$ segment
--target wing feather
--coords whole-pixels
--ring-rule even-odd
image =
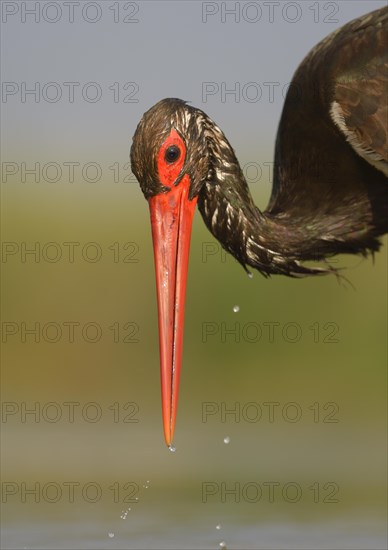
[[[364,72],[353,74],[342,75],[336,82],[334,90],[334,98],[331,108],[330,113],[333,120],[357,154],[388,176],[388,139],[387,135],[388,101],[388,61],[381,58],[379,63],[375,65],[370,64],[366,67]]]

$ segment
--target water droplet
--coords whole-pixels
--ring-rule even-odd
[[[228,436],[226,436],[223,441],[224,441],[225,444],[229,444],[230,442],[230,437]]]
[[[216,527],[217,530],[220,530],[221,529],[221,525],[219,524],[217,524]]]
[[[252,272],[248,272],[248,274],[247,274],[249,279],[252,279],[254,275],[253,274]]]
[[[120,518],[124,520],[127,519],[128,514],[131,510],[131,508],[130,507],[125,510],[123,510],[120,516]]]
[[[237,305],[236,304],[233,308],[233,312],[236,313],[240,311],[240,307]]]
[[[176,453],[176,448],[172,445],[171,445],[168,447],[170,451],[174,453],[175,451]]]
[[[219,544],[220,548],[222,548],[226,550],[226,545],[225,541],[221,541]]]
[[[108,535],[109,538],[114,538],[115,534],[113,532],[109,532]]]

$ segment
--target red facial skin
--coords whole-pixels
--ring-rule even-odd
[[[173,129],[160,148],[157,159],[157,166],[160,182],[172,190],[149,198],[154,253],[158,308],[159,340],[161,379],[163,424],[166,443],[170,447],[173,439],[176,417],[182,354],[185,296],[192,222],[198,197],[189,200],[190,178],[186,173],[175,187],[174,184],[180,173],[184,164],[186,153],[185,144],[177,132]],[[174,162],[166,162],[165,157],[166,150],[173,145],[180,149],[180,157]]]

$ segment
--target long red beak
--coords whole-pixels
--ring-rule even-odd
[[[151,197],[149,201],[152,229],[157,292],[162,402],[162,409],[165,440],[169,447],[172,443],[176,419],[182,355],[185,296],[192,223],[197,197],[192,200],[188,198],[190,182],[189,176],[186,174],[177,186],[171,188],[171,191]]]

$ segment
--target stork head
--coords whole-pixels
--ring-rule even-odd
[[[186,175],[190,180],[188,197],[190,201],[197,196],[209,173],[209,152],[206,139],[206,127],[210,120],[204,112],[189,105],[182,99],[168,98],[160,101],[144,114],[136,129],[130,154],[132,170],[139,182],[144,195],[147,200],[156,195],[170,192],[172,188],[177,187]]]

